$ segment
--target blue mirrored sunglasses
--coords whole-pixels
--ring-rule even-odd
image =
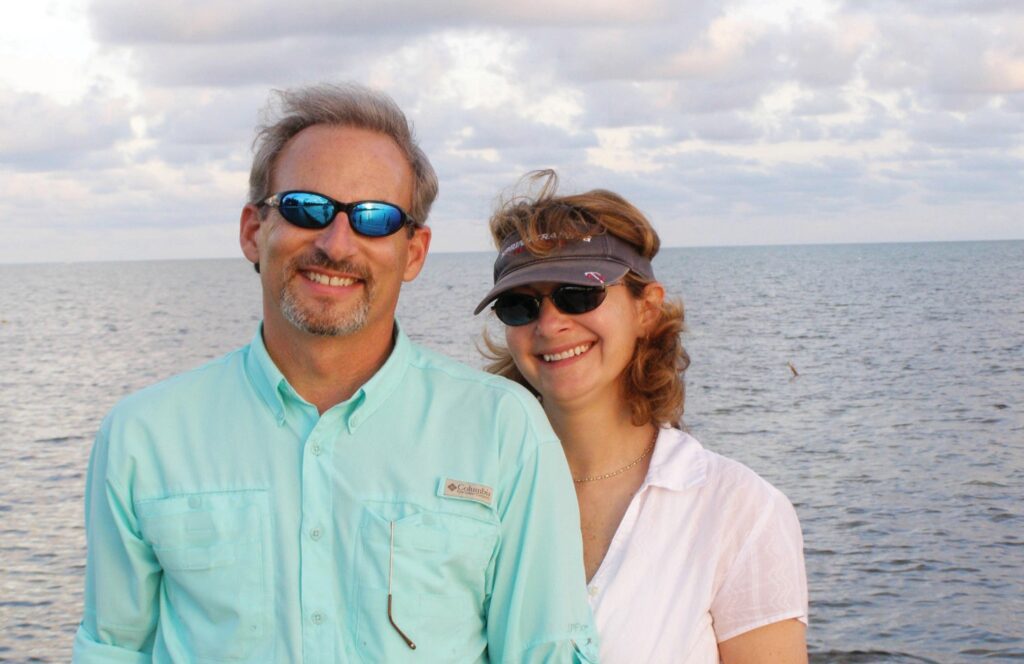
[[[339,213],[345,213],[352,229],[358,234],[370,237],[383,237],[393,234],[407,224],[415,224],[414,220],[396,205],[382,201],[359,201],[346,204],[319,193],[306,191],[285,191],[273,195],[261,202],[260,206],[276,208],[284,219],[295,226],[307,229],[323,229],[330,225]]]

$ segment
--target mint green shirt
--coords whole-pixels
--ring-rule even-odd
[[[125,398],[104,420],[93,449],[86,491],[87,560],[84,615],[74,643],[74,662],[596,662],[597,642],[586,597],[577,506],[564,455],[537,402],[518,385],[471,369],[414,345],[398,330],[394,350],[380,371],[351,398],[320,415],[288,385],[257,335],[250,345],[221,359]],[[388,620],[388,587],[393,621],[417,648],[412,649]]]

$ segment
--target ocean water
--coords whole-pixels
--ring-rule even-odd
[[[1024,660],[1024,278],[1024,241],[1005,242],[733,248],[667,249],[654,263],[660,279],[687,304],[687,426],[707,447],[740,460],[780,487],[795,504],[804,529],[811,602],[809,645],[814,662],[929,662]],[[0,661],[67,662],[81,607],[84,554],[82,495],[89,448],[101,417],[122,395],[245,344],[255,333],[261,305],[257,277],[243,260],[0,266]],[[399,316],[413,339],[474,365],[482,364],[474,343],[490,315],[473,318],[471,310],[490,283],[490,254],[431,255],[424,274],[404,290]]]

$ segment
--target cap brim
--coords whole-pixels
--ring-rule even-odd
[[[631,269],[619,261],[589,257],[581,257],[577,259],[570,257],[561,257],[556,261],[540,261],[526,265],[505,275],[478,304],[474,311],[474,315],[478,314],[500,295],[509,290],[535,283],[546,282],[587,286],[599,286],[616,282],[624,276]]]

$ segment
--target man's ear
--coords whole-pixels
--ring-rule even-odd
[[[413,234],[408,240],[406,263],[405,269],[403,273],[403,281],[408,282],[416,278],[424,265],[429,248],[431,237],[431,228],[424,226],[414,228]]]
[[[259,209],[251,203],[243,207],[240,218],[239,240],[243,255],[257,267],[260,259],[259,234],[262,223],[259,213]]]

